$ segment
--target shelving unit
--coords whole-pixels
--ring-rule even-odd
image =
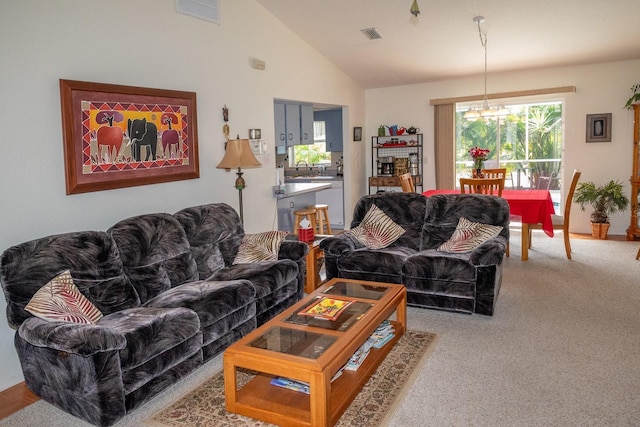
[[[409,171],[410,157],[415,157],[417,160],[417,173],[412,173],[416,192],[423,192],[423,134],[404,134],[396,136],[372,136],[372,176],[369,177],[369,194],[375,193],[383,188],[390,187],[401,187],[399,175]],[[380,166],[380,158],[394,157],[394,174],[383,174]]]
[[[632,174],[630,178],[631,188],[631,195],[630,199],[631,205],[631,217],[630,226],[627,230],[627,236],[628,240],[634,240],[640,238],[640,225],[638,221],[638,213],[639,203],[638,198],[640,190],[640,135],[640,104],[633,104],[634,115],[633,148],[633,165]]]

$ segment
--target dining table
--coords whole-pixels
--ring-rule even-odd
[[[553,203],[549,190],[532,190],[528,189],[516,190],[518,189],[510,190],[504,189],[501,196],[508,202],[511,216],[519,216],[522,224],[521,239],[521,260],[524,261],[528,260],[529,239],[530,224],[540,224],[544,233],[550,237],[554,236],[552,217],[555,213],[555,209]],[[421,193],[427,197],[438,194],[460,194],[460,189],[431,189]]]

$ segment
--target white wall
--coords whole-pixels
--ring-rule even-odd
[[[0,251],[27,240],[52,234],[89,229],[104,230],[119,220],[135,214],[154,212],[174,212],[184,207],[213,202],[226,202],[237,209],[238,194],[233,185],[235,174],[214,168],[223,155],[222,106],[228,105],[231,134],[246,137],[248,128],[261,128],[270,153],[261,157],[263,168],[245,170],[248,187],[243,192],[246,228],[248,232],[272,229],[276,207],[270,188],[275,184],[273,98],[280,98],[347,106],[348,114],[345,129],[364,121],[364,91],[252,0],[221,0],[221,25],[175,13],[175,0],[58,0],[54,1],[23,0],[1,2],[0,9],[0,126],[3,130],[0,155],[3,179],[0,183]],[[58,82],[60,78],[197,92],[200,179],[67,196],[65,192],[63,152]],[[5,316],[0,315],[0,390],[22,381],[21,371],[13,345],[13,330],[8,327]],[[250,67],[250,57],[266,61],[266,71],[257,71]],[[358,162],[358,156],[345,153],[347,161]],[[0,311],[5,312],[5,301],[1,298]]]
[[[630,195],[629,181],[632,165],[633,113],[622,108],[631,94],[630,87],[639,81],[640,71],[640,60],[622,62],[497,74],[488,76],[488,92],[493,93],[567,86],[576,86],[576,93],[561,94],[552,98],[565,100],[565,143],[563,181],[569,182],[573,168],[582,170],[581,181],[593,181],[599,185],[612,179],[621,181]],[[449,80],[432,83],[366,90],[366,129],[368,139],[366,156],[370,155],[370,136],[375,135],[379,125],[398,124],[407,127],[412,125],[420,128],[425,140],[425,188],[435,188],[435,180],[433,144],[433,107],[428,103],[432,99],[447,98],[481,94],[483,90],[483,76]],[[612,112],[612,141],[608,143],[585,143],[586,114]],[[573,206],[570,225],[572,232],[590,234],[589,207],[583,213],[577,204]],[[630,220],[628,211],[612,218],[609,233],[615,235],[625,235]],[[366,168],[370,171],[370,161]]]

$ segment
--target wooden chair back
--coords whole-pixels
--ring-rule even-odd
[[[415,187],[413,179],[411,174],[410,173],[406,173],[399,176],[401,185],[403,192],[415,192]]]
[[[495,168],[491,169],[482,169],[481,173],[483,173],[485,178],[502,178],[503,180],[506,178],[507,170],[506,168]]]
[[[471,193],[493,195],[501,197],[504,186],[504,178],[459,178],[461,193]]]

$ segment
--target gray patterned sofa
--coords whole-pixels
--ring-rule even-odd
[[[373,203],[405,230],[404,234],[392,244],[382,249],[371,249],[361,243],[348,232],[323,239],[319,246],[324,252],[328,278],[336,277],[405,284],[408,295],[408,304],[420,307],[489,315],[493,315],[502,280],[502,263],[509,235],[509,208],[507,202],[499,197],[472,194],[424,196],[416,193],[387,192],[363,197],[355,206],[351,229],[358,227]],[[461,217],[480,223],[504,227],[498,236],[490,239],[468,253],[454,253],[438,251],[438,247],[452,236]]]
[[[184,209],[174,215],[162,213],[140,215],[120,221],[106,231],[73,232],[45,237],[17,245],[6,250],[0,258],[0,279],[7,303],[8,324],[17,330],[14,341],[27,385],[36,395],[65,411],[97,426],[109,426],[225,349],[229,345],[301,298],[303,291],[307,245],[294,241],[282,242],[277,260],[232,266],[244,233],[238,214],[226,204],[211,204]],[[64,270],[69,270],[77,289],[104,315],[94,324],[48,321],[32,315],[24,308],[42,286]]]

